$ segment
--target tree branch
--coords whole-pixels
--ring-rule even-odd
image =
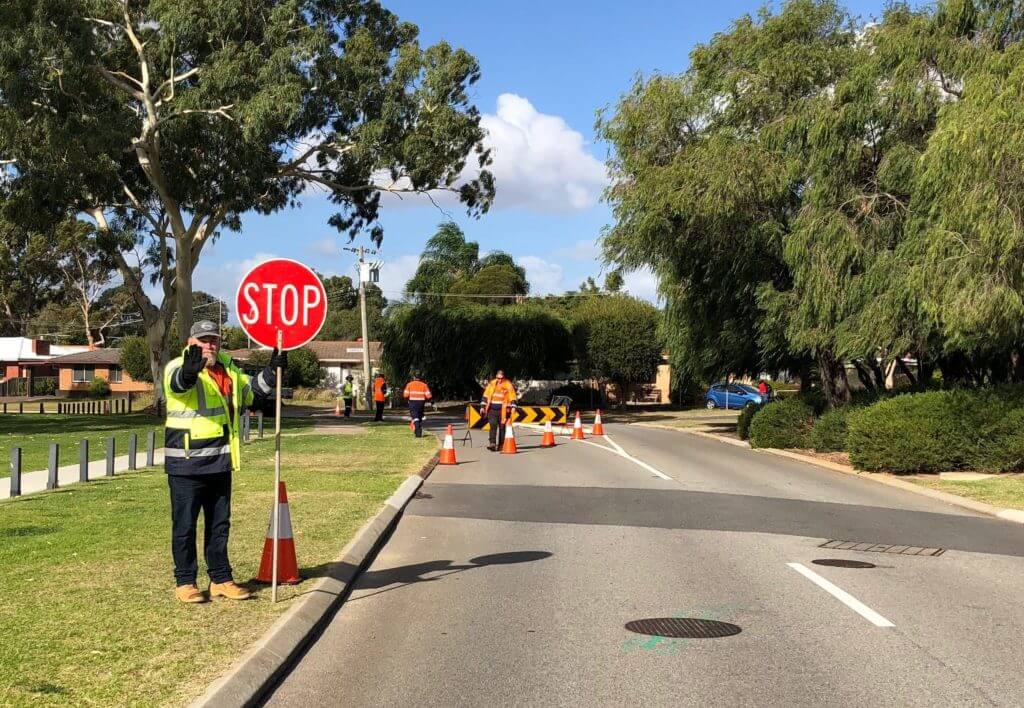
[[[227,104],[215,109],[189,109],[183,110],[166,117],[157,120],[155,127],[158,127],[176,118],[182,117],[186,115],[199,114],[218,115],[230,121],[235,121],[227,112],[235,106],[232,104]]]

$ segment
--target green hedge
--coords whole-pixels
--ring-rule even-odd
[[[809,444],[809,436],[814,420],[814,411],[802,398],[794,397],[770,403],[757,412],[750,423],[749,435],[751,446],[757,448],[807,448]]]
[[[998,471],[1024,470],[1024,387],[1008,386],[993,389],[936,391],[898,397],[880,402],[849,416],[847,442],[852,464],[860,469],[874,471],[884,470],[899,473],[934,472],[959,469]]]
[[[749,432],[750,424],[755,414],[760,410],[762,406],[750,404],[743,408],[737,420],[737,429],[738,437],[742,440],[747,440],[749,437]]]
[[[851,407],[843,407],[827,412],[816,420],[810,434],[810,444],[812,449],[819,452],[833,452],[844,451],[846,447],[848,416],[859,409]]]

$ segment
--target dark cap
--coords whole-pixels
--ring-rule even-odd
[[[190,331],[190,337],[197,338],[207,336],[215,336],[220,338],[221,336],[218,326],[214,322],[207,320],[202,320],[193,324]]]

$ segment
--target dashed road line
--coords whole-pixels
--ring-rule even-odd
[[[787,565],[845,604],[877,627],[895,627],[893,623],[840,588],[800,563],[791,563]]]

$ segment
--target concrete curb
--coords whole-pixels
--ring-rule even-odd
[[[890,486],[924,496],[956,506],[1011,522],[1024,524],[1024,510],[1011,509],[999,507],[965,497],[917,485],[888,474],[859,471],[849,466],[805,455],[788,450],[767,448],[750,448],[757,452],[761,452],[787,458],[833,471]],[[726,443],[749,448],[749,443],[719,436],[711,433],[675,428],[677,430]]]
[[[663,424],[638,422],[629,424],[635,426],[644,427],[682,432],[707,438],[739,447],[750,448],[748,441],[731,438],[708,432],[692,428],[677,427]]]
[[[192,708],[222,708],[252,706],[258,703],[326,625],[344,600],[352,584],[410,501],[436,466],[438,458],[437,453],[417,474],[405,480],[373,518],[368,521],[345,547],[336,561],[329,566],[327,574],[306,590],[301,597],[233,666],[230,671],[208,687],[204,695],[190,704]]]

